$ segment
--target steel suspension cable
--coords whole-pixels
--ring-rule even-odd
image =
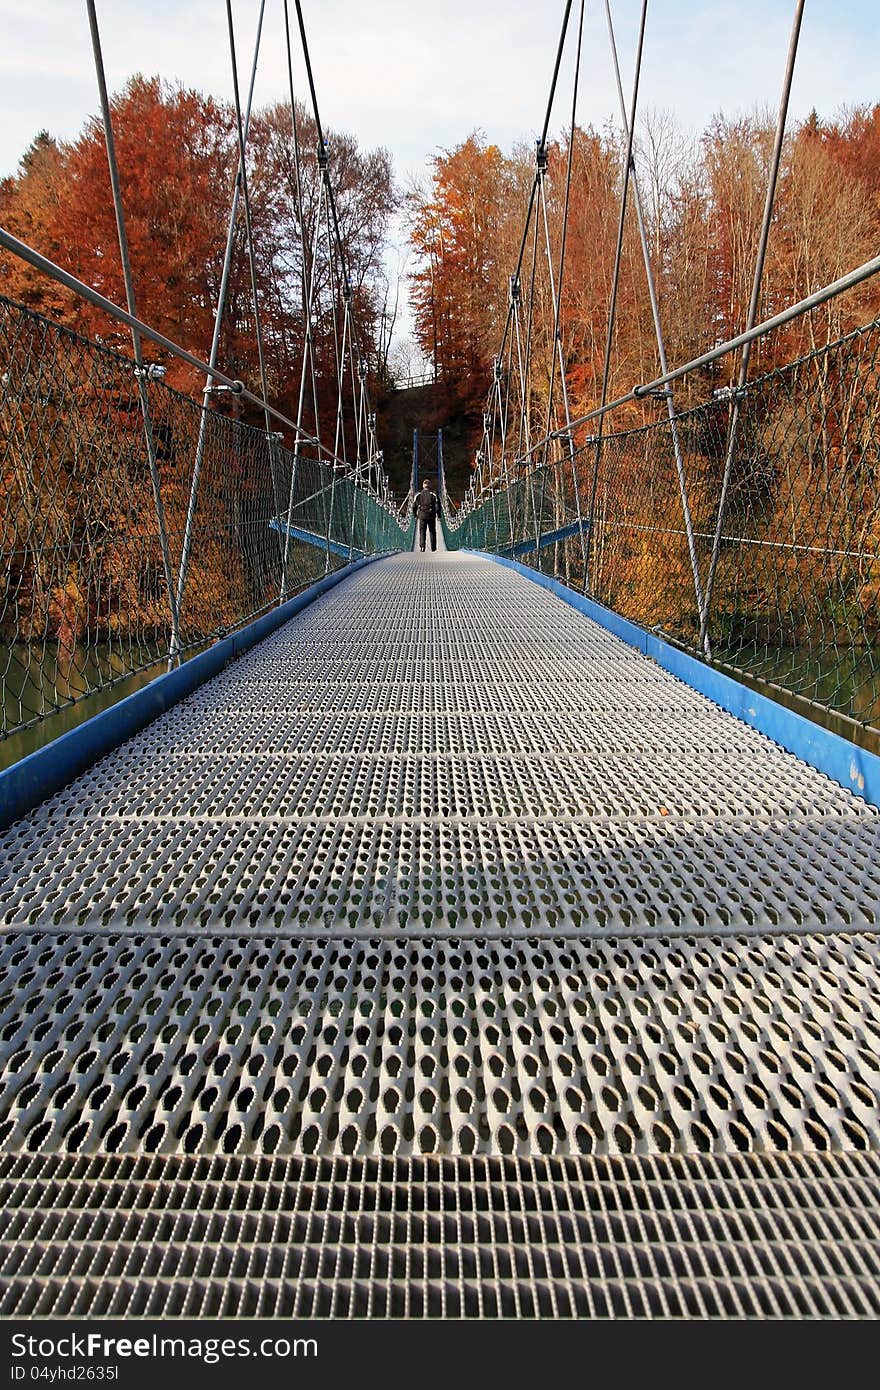
[[[263,349],[263,327],[260,320],[260,297],[257,291],[257,266],[253,243],[253,219],[250,213],[250,190],[247,184],[247,161],[245,145],[245,131],[242,124],[242,105],[238,82],[238,62],[235,55],[235,27],[232,23],[232,0],[227,0],[227,21],[229,36],[229,59],[232,65],[232,93],[235,103],[235,121],[238,144],[239,175],[242,185],[242,202],[245,209],[245,237],[247,249],[247,263],[250,273],[250,295],[252,295],[254,331],[257,341],[257,358],[260,370],[260,386],[264,402],[268,402],[268,381],[266,371],[266,354]],[[270,426],[268,410],[264,407],[267,433]]]
[[[246,160],[245,138],[242,120],[237,61],[231,0],[226,0],[228,32],[239,155],[239,162],[247,252],[248,258],[260,381],[264,402],[268,402],[268,386],[259,302],[249,187]],[[268,410],[264,407],[265,426],[267,434],[271,425]]]
[[[328,158],[323,128],[321,120],[308,41],[305,26],[301,0],[294,0],[297,16],[304,61],[318,138],[319,156],[327,166]],[[344,243],[342,237],[334,191],[328,173],[327,186],[328,210],[332,223],[343,283],[343,291],[346,301],[350,300],[352,289]],[[356,335],[352,336],[353,343]]]
[[[572,4],[572,0],[566,0],[566,4],[557,49],[554,66],[539,146],[544,149],[547,140],[557,84],[565,43]]]
[[[770,169],[762,223],[757,251],[746,329],[753,329],[757,316],[765,261],[785,134],[790,94],[798,48],[804,0],[796,0]],[[700,643],[705,642],[707,636],[711,601],[720,550],[720,546],[736,444],[740,399],[747,379],[752,340],[747,338],[743,346],[736,390],[732,402],[724,470],[705,593],[705,599],[700,631]]]
[[[307,240],[305,230],[303,199],[302,164],[297,113],[293,79],[288,0],[283,0],[286,55],[293,141],[295,185],[295,197],[302,252],[301,278],[303,290],[303,299],[305,303],[305,287],[307,275],[306,252]]]
[[[539,205],[544,235],[544,245],[551,300],[555,307],[556,299],[556,290],[554,282],[553,262],[550,239],[546,194],[546,165],[542,171]],[[556,342],[555,333],[550,345],[550,356],[551,370],[550,383],[551,389],[555,372],[556,356]],[[542,480],[542,501],[541,524],[543,528],[543,498],[545,494],[548,470],[546,451],[541,467],[545,469]],[[556,489],[554,485],[554,517],[558,525],[557,509],[555,505]]]
[[[516,269],[511,279],[511,284],[518,284],[529,233],[533,208],[538,189],[537,171],[533,177],[520,246],[516,264]],[[509,332],[512,319],[513,301],[508,304],[508,312],[498,351],[499,356],[503,355]]]
[[[517,424],[519,433],[515,456],[515,462],[523,456],[522,403],[526,392],[525,377],[525,362],[523,348],[522,322],[519,304],[514,305],[514,331],[511,337],[511,344],[515,343],[517,358],[517,370],[520,389],[521,405],[520,418]],[[510,388],[512,374],[507,383],[507,399],[509,403],[511,393]]]
[[[348,325],[347,279],[343,265],[344,284],[343,291],[345,306],[342,343],[340,348],[338,308],[339,297],[339,287],[333,255],[333,235],[330,210],[332,191],[330,184],[326,150],[322,143],[321,148],[324,158],[322,169],[327,188],[325,203],[327,242],[329,258],[330,293],[337,388],[337,404],[334,443],[334,453],[338,455],[341,435],[343,458],[347,461],[343,421],[344,359]],[[330,500],[327,519],[327,548],[325,558],[325,573],[330,571],[330,546],[337,480],[337,470],[335,464],[331,471],[330,490]]]
[[[559,72],[564,49],[571,8],[573,0],[566,0],[566,4],[557,49],[546,110],[540,139],[537,143],[539,151],[544,149],[549,129]],[[532,184],[526,217],[514,275],[514,279],[518,280],[526,247],[534,200],[538,189],[537,170]],[[511,316],[509,307],[508,314],[499,349],[498,356],[503,355],[509,329]]]
[[[560,374],[565,406],[566,428],[570,426],[570,414],[562,351],[559,334],[567,238],[576,126],[576,115],[581,59],[585,0],[580,0],[580,7],[574,77],[573,82],[571,115],[559,257],[554,300],[553,352],[551,359],[551,375],[549,388],[546,430],[549,434],[552,415],[556,363],[558,354]]]
[[[277,475],[277,459],[268,406],[269,391],[260,311],[250,198],[246,161],[246,151],[240,97],[237,61],[231,0],[226,0],[229,46],[233,85],[246,241],[250,275],[254,321],[261,389],[264,401],[264,424],[270,456],[270,469],[276,515],[280,516],[281,506]],[[281,532],[278,528],[277,534],[282,571],[280,592],[282,596],[287,593],[285,544]]]
[[[533,210],[536,215],[527,325],[524,376],[521,355],[521,404],[518,454],[530,453],[531,414],[529,381],[531,369],[532,332],[538,232],[536,202],[542,195],[543,184],[542,171],[546,164],[546,144],[571,12],[572,0],[566,1],[542,129],[537,145],[535,174],[533,180],[514,274],[511,278],[512,292],[498,354],[498,359],[502,359],[512,324],[517,332],[518,304],[522,267],[529,236]],[[584,6],[582,2],[578,46],[578,73],[579,69]],[[536,527],[538,522],[532,494],[532,509]]]
[[[168,597],[171,628],[170,641],[172,646],[179,644],[179,622],[174,579],[149,400],[147,377],[142,354],[140,329],[132,324],[130,328],[135,364],[135,372],[143,424],[163,568]],[[105,137],[112,194],[128,311],[132,318],[137,319],[136,297],[132,272],[108,92],[97,15],[94,0],[86,0]]]
[[[759,324],[712,348],[695,358],[645,383],[640,383],[602,407],[597,407],[573,419],[571,428],[577,428],[612,412],[624,405],[659,393],[660,389],[698,370],[710,365],[724,356],[788,323],[880,273],[880,256],[877,256]],[[528,453],[533,454],[543,447],[545,441],[542,437]],[[554,432],[550,438],[559,437],[559,432]]]
[[[335,429],[334,453],[339,454],[341,440],[343,460],[348,461],[344,425],[344,395],[345,373],[344,368],[348,329],[349,286],[343,265],[342,272],[342,286],[340,291],[339,279],[332,255],[333,230],[331,224],[330,199],[329,194],[325,204],[327,227],[327,244],[330,251],[330,278],[333,333],[337,388],[337,407]],[[342,300],[342,336],[340,341],[339,318],[339,307]]]
[[[671,387],[666,387],[664,392],[673,445],[673,450],[686,534],[686,539],[699,619],[702,625],[705,608],[682,453],[677,414]],[[635,166],[632,172],[633,197],[645,269],[647,286],[657,344],[661,374],[668,371],[665,343],[643,212],[639,182]],[[610,0],[605,0],[605,10],[621,120],[628,136],[627,115],[611,9]],[[707,656],[711,655],[706,637],[703,644]]]
[[[629,125],[627,133],[616,248],[604,359],[600,408],[605,409],[607,398],[624,237],[632,155],[648,0],[642,0],[633,84]],[[599,416],[599,425],[592,479],[584,581],[585,591],[590,587],[588,570],[592,552],[598,478],[602,449],[604,414]]]
[[[527,314],[521,408],[520,439],[526,441],[527,447],[531,442],[531,369],[534,325],[534,307],[537,270],[537,255],[539,236],[539,225],[536,207],[529,288],[528,309]]]
[[[512,542],[515,522],[512,509],[515,499],[512,502],[508,438],[510,395],[509,385],[513,374],[513,361],[514,337],[511,336],[507,350],[506,380],[507,387],[502,396],[501,379],[496,382],[497,406],[501,437],[502,464],[505,490],[507,500],[509,536]],[[502,371],[506,370],[502,364]]]
[[[318,421],[313,342],[312,308],[316,289],[317,245],[320,227],[320,218],[323,195],[323,182],[319,181],[317,210],[307,294],[304,300],[304,337],[297,410],[297,423],[301,425],[304,408],[307,372],[310,363],[315,409],[315,428],[318,435]],[[290,522],[293,508],[298,469],[301,456],[300,436],[297,435],[290,483],[287,515]],[[285,553],[289,550],[290,532],[289,527],[285,532]],[[305,243],[303,243],[303,256],[305,256]]]
[[[309,365],[316,435],[320,438],[318,415],[317,385],[313,341],[311,330],[312,298],[307,296],[307,284],[311,283],[312,266],[317,250],[317,241],[312,251],[312,263],[307,257],[310,241],[306,234],[304,203],[304,192],[301,148],[294,90],[288,0],[284,0],[285,43],[291,111],[298,220],[302,252],[302,294],[306,336],[304,343],[304,353],[307,343],[309,354]],[[298,420],[302,417],[303,402],[301,401],[298,410]],[[316,217],[316,223],[320,221],[320,202]],[[319,201],[322,187],[319,183]]]
[[[117,321],[137,330],[145,337],[179,360],[185,362],[224,386],[242,399],[246,399],[262,409],[266,404],[272,417],[297,433],[296,422],[268,403],[259,395],[249,390],[240,380],[234,379],[215,366],[210,365],[142,320],[131,314],[0,226],[0,245],[56,282],[61,284]],[[320,448],[319,441],[305,430],[299,430],[299,438]],[[322,449],[323,456],[333,459],[328,450]]]
[[[362,374],[360,400],[354,378],[354,352],[363,355],[351,306],[352,292],[333,188],[329,175],[329,163],[301,4],[296,0],[297,17],[318,142],[319,194],[308,296],[304,296],[305,337],[298,409],[298,419],[302,416],[307,358],[310,366],[313,402],[317,430],[319,417],[312,323],[317,285],[316,268],[322,200],[327,223],[327,241],[329,257],[334,350],[338,385],[334,459],[330,484],[330,497],[327,521],[325,568],[330,569],[330,543],[336,487],[336,460],[341,445],[344,467],[348,466],[343,407],[346,342],[351,360],[353,408],[356,414],[357,457],[355,471],[357,483],[360,476],[362,416],[370,413],[366,382]],[[292,72],[292,61],[288,3],[284,2],[286,49],[299,198],[300,224],[305,269],[305,232],[298,130]],[[336,278],[333,253],[334,243],[338,254],[345,314],[341,347],[337,311],[339,288]],[[298,457],[295,453],[288,512],[292,511],[295,483],[295,471]],[[384,484],[384,475],[377,472],[377,484]]]
[[[530,443],[531,434],[531,371],[532,341],[534,322],[534,306],[537,260],[538,236],[539,228],[536,208],[531,273],[525,351],[525,364],[523,382],[523,394],[520,436],[524,432]],[[527,482],[537,543],[540,548],[541,524],[535,503],[534,486],[530,478]]]
[[[319,153],[327,160],[327,149],[321,121],[308,42],[302,10],[301,0],[295,1],[304,59],[318,137]],[[351,285],[332,184],[328,179],[327,191],[328,195],[329,215],[332,219],[333,228],[340,261],[344,288],[348,290]]]
[[[207,408],[214,381],[208,372],[203,390],[203,414],[200,422],[182,545],[177,594],[178,610],[182,609],[187,578],[199,484],[206,445],[208,420]],[[242,156],[240,152],[238,168],[234,185],[221,278],[215,315],[209,361],[211,367],[215,366],[218,356],[233,256],[235,231],[242,184]],[[261,0],[251,72],[244,134],[246,142],[249,131],[253,96],[262,35],[265,6],[265,0]],[[172,644],[171,657],[177,653]]]
[[[560,324],[573,162],[585,5],[584,0],[580,0],[580,7],[572,97],[571,116],[559,258],[554,310],[553,338],[546,429],[549,434],[551,426],[556,363],[558,359],[568,441],[568,447],[584,577],[586,583],[587,556],[580,499],[580,494],[571,429],[570,407],[565,372],[565,363],[560,334]],[[544,463],[548,460],[545,448]]]
[[[294,163],[295,200],[301,252],[301,294],[303,310],[303,344],[301,373],[297,407],[297,424],[301,427],[305,398],[306,372],[310,365],[315,400],[316,391],[312,329],[312,303],[314,259],[308,260],[309,240],[306,236],[301,154],[293,79],[288,0],[284,0],[284,27],[293,141]],[[291,523],[300,459],[300,443],[298,435],[295,443],[288,496],[287,519]],[[284,571],[286,575],[291,535],[289,524],[284,530]],[[319,201],[322,187],[319,183]],[[315,423],[318,434],[316,409]]]

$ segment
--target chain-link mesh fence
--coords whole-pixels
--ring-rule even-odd
[[[511,482],[508,487],[492,493],[485,502],[471,511],[463,511],[445,523],[449,548],[473,547],[508,555],[553,571],[554,565],[571,578],[568,551],[559,552],[549,563],[543,551],[580,533],[575,507],[571,463],[564,468],[554,465],[538,468]]]
[[[275,437],[200,405],[123,357],[0,297],[0,462],[3,496],[0,536],[4,584],[0,601],[0,676],[3,688],[2,737],[33,724],[81,698],[166,661],[172,652],[187,653],[242,624],[352,558],[409,544],[392,509],[331,465],[283,448]]]
[[[627,617],[701,653],[703,619],[712,660],[799,696],[875,731],[880,727],[880,392],[880,320],[749,383],[738,399],[727,389],[673,419],[665,418],[641,428],[578,441],[574,455],[533,471],[490,494],[447,531],[450,548],[466,546],[511,555],[561,579]],[[715,545],[732,414],[738,413],[727,493]],[[677,465],[681,464],[693,533],[692,561]],[[713,548],[717,549],[714,583],[709,585]]]

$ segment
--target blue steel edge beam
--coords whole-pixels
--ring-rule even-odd
[[[581,532],[589,531],[589,522],[586,518],[566,525],[551,532],[541,533],[540,548],[568,538]],[[528,553],[538,548],[537,540],[533,537],[510,546],[503,547],[502,554],[506,556],[513,557]]]
[[[0,773],[0,832],[54,793],[218,673],[230,661],[267,636],[334,586],[366,565],[391,552],[384,552],[359,559],[324,577],[293,598],[221,640],[173,670],[155,678],[152,682]]]
[[[363,559],[366,553],[356,547],[352,547],[328,538],[295,526],[287,522],[278,521],[273,519],[269,523],[270,529],[279,530],[287,533],[291,538],[303,541],[317,548],[324,550],[329,549],[333,553],[346,558]]]
[[[655,660],[659,666],[846,789],[875,806],[880,807],[880,757],[817,724],[685,652],[589,598],[515,560],[486,552],[468,550],[461,552],[484,557],[516,571],[552,593],[607,630]]]

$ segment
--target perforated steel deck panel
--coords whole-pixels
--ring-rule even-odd
[[[868,806],[736,721],[525,578],[480,559],[405,556],[364,569],[8,832],[0,845],[0,972],[0,1184],[0,1313],[85,1315],[578,1316],[872,1315],[880,1311],[878,1169],[880,816]]]

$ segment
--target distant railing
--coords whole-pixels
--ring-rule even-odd
[[[736,672],[768,682],[871,730],[880,729],[880,326],[880,319],[734,391],[719,391],[704,403],[667,419],[665,398],[657,403],[664,417],[643,428],[578,438],[552,464],[530,470],[513,459],[493,462],[494,478],[482,497],[471,495],[447,528],[448,545],[494,551],[548,572],[607,606]],[[723,488],[733,407],[737,410],[735,445]]]
[[[394,390],[403,390],[432,385],[436,380],[435,375],[431,372],[427,372],[419,375],[404,377],[394,377]]]
[[[309,444],[294,452],[271,435],[201,405],[167,386],[152,371],[0,297],[0,486],[3,498],[0,545],[4,579],[0,600],[0,682],[3,694],[2,737],[28,727],[87,695],[200,647],[268,610],[351,558],[410,545],[391,501],[354,482],[340,465],[318,458]],[[197,487],[192,486],[196,454],[201,460]]]

